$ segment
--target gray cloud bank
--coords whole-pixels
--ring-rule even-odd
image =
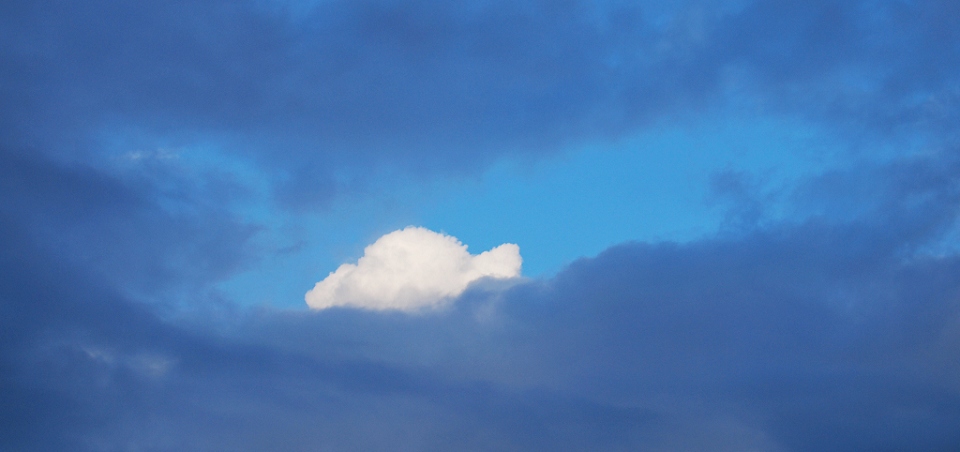
[[[960,444],[960,369],[955,358],[960,342],[960,258],[928,251],[953,226],[960,201],[954,166],[923,159],[873,168],[869,183],[886,193],[882,203],[844,222],[819,217],[686,245],[623,244],[594,258],[579,260],[552,280],[527,282],[500,293],[471,288],[448,311],[430,317],[336,309],[313,313],[264,310],[234,315],[171,318],[121,296],[80,267],[66,266],[8,224],[2,232],[12,245],[0,260],[2,309],[2,448],[9,450],[584,450],[950,450]],[[862,189],[858,171],[811,181],[806,193],[841,181]]]
[[[4,37],[0,57],[6,70],[0,73],[0,127],[5,148],[91,161],[105,149],[137,150],[161,147],[214,147],[252,163],[270,179],[273,192],[284,205],[305,207],[321,204],[340,189],[337,174],[364,175],[371,166],[386,165],[417,173],[472,172],[507,154],[549,155],[565,145],[617,139],[656,122],[732,105],[750,112],[797,115],[859,137],[925,135],[956,140],[960,51],[956,47],[960,25],[956,2],[791,1],[781,2],[545,2],[323,1],[304,8],[285,2],[168,2],[149,5],[101,0],[86,2],[6,2],[0,9]]]

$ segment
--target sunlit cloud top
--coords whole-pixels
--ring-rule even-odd
[[[503,244],[478,255],[469,254],[466,246],[454,237],[419,227],[408,227],[385,235],[364,250],[364,256],[355,264],[343,264],[308,292],[304,298],[312,309],[323,309],[339,306],[376,310],[416,311],[426,308],[436,308],[462,293],[469,284],[482,278],[508,279],[520,276],[522,260],[516,244]]]

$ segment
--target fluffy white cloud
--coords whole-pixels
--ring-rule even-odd
[[[386,234],[364,249],[364,256],[355,264],[343,264],[304,295],[308,306],[314,309],[323,309],[336,306],[346,306],[374,310],[391,310],[414,311],[439,306],[462,293],[471,282],[486,277],[502,279],[519,277],[522,261],[517,244],[503,244],[478,255],[471,255],[457,238],[418,227],[408,227]]]

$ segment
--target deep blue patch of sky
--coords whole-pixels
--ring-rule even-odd
[[[475,254],[506,242],[520,244],[526,277],[548,277],[577,258],[592,256],[613,245],[627,241],[682,242],[720,234],[729,212],[720,193],[716,193],[715,179],[726,172],[741,175],[770,190],[784,189],[796,180],[851,161],[852,155],[830,131],[795,118],[718,113],[677,123],[665,123],[619,141],[580,146],[543,160],[502,160],[477,176],[462,178],[438,178],[425,182],[394,173],[382,173],[360,192],[347,194],[331,203],[329,210],[320,215],[278,212],[267,203],[258,204],[263,213],[252,218],[265,226],[258,239],[269,250],[259,262],[219,286],[232,299],[290,307],[301,306],[303,293],[342,263],[357,261],[365,247],[382,234],[411,224],[423,226],[458,237]],[[776,206],[768,205],[768,213],[776,212]]]

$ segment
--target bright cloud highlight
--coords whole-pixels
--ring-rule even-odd
[[[520,277],[522,261],[518,245],[507,243],[473,256],[457,238],[420,227],[411,226],[385,235],[366,248],[363,255],[356,264],[344,264],[306,293],[305,300],[310,308],[319,310],[337,306],[353,307],[372,310],[398,310],[410,312],[439,306],[462,293],[470,283],[485,277],[501,279]]]

